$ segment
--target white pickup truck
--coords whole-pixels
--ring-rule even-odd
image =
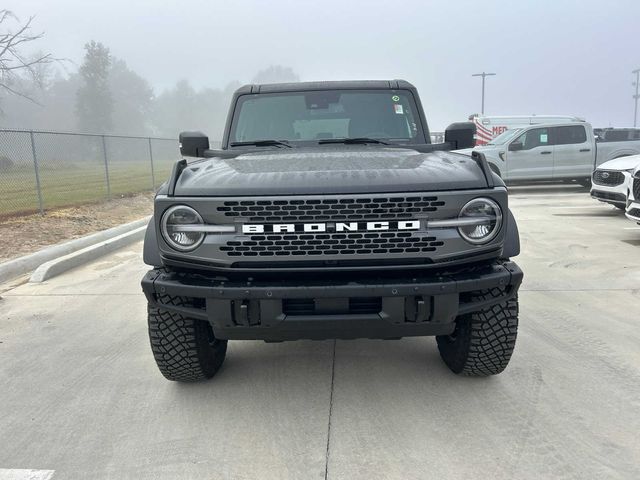
[[[591,124],[584,122],[573,122],[529,126],[507,130],[486,145],[458,151],[469,155],[473,151],[482,152],[493,170],[505,180],[512,182],[524,181],[575,180],[584,185],[589,185],[592,173],[597,166],[609,160],[640,153],[640,139],[630,139],[619,141],[596,141]]]

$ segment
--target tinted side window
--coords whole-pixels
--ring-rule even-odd
[[[558,145],[571,144],[578,144],[583,143],[587,141],[586,132],[584,126],[570,126],[554,127],[554,144]]]
[[[523,146],[522,150],[529,150],[535,148],[539,146],[545,146],[550,144],[549,139],[548,128],[537,128],[535,129],[529,130],[521,135],[515,142],[520,142]]]

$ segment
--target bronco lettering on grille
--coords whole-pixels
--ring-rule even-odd
[[[283,224],[242,224],[242,233],[248,234],[269,233],[321,232],[342,232],[375,231],[399,230],[403,231],[420,229],[420,220],[413,220],[409,221],[381,221],[359,222],[342,222]]]

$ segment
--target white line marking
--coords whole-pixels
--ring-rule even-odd
[[[0,469],[0,480],[50,480],[53,476],[55,472],[54,470],[45,470],[23,469]]]
[[[622,229],[627,230],[640,230],[640,227],[625,227]]]
[[[550,200],[548,195],[553,195],[553,198],[560,197],[565,197],[584,198],[584,194],[580,193],[566,193],[544,192],[543,193],[533,192],[529,193],[525,192],[511,192],[510,190],[509,195],[511,197],[519,200],[528,199],[533,199],[539,197],[545,197]]]
[[[548,208],[555,209],[594,209],[599,207],[596,205],[590,205],[588,206],[552,206]]]

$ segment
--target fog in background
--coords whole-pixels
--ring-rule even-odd
[[[77,90],[83,81],[78,75],[85,53],[85,44],[93,39],[108,48],[116,72],[108,83],[115,105],[109,130],[117,133],[175,135],[181,130],[195,128],[206,131],[212,139],[219,138],[231,90],[254,79],[282,79],[319,80],[404,78],[418,87],[432,131],[443,130],[449,123],[466,120],[469,115],[480,111],[480,79],[470,75],[484,70],[498,75],[487,79],[486,114],[557,114],[582,116],[596,126],[628,126],[633,123],[632,70],[640,67],[640,0],[591,1],[538,0],[534,1],[326,1],[316,2],[269,0],[200,1],[116,0],[4,0],[3,5],[23,20],[34,14],[33,30],[46,32],[44,38],[30,46],[69,60],[51,67],[44,94],[35,92],[39,105],[0,93],[0,126],[81,130],[76,105]]]

